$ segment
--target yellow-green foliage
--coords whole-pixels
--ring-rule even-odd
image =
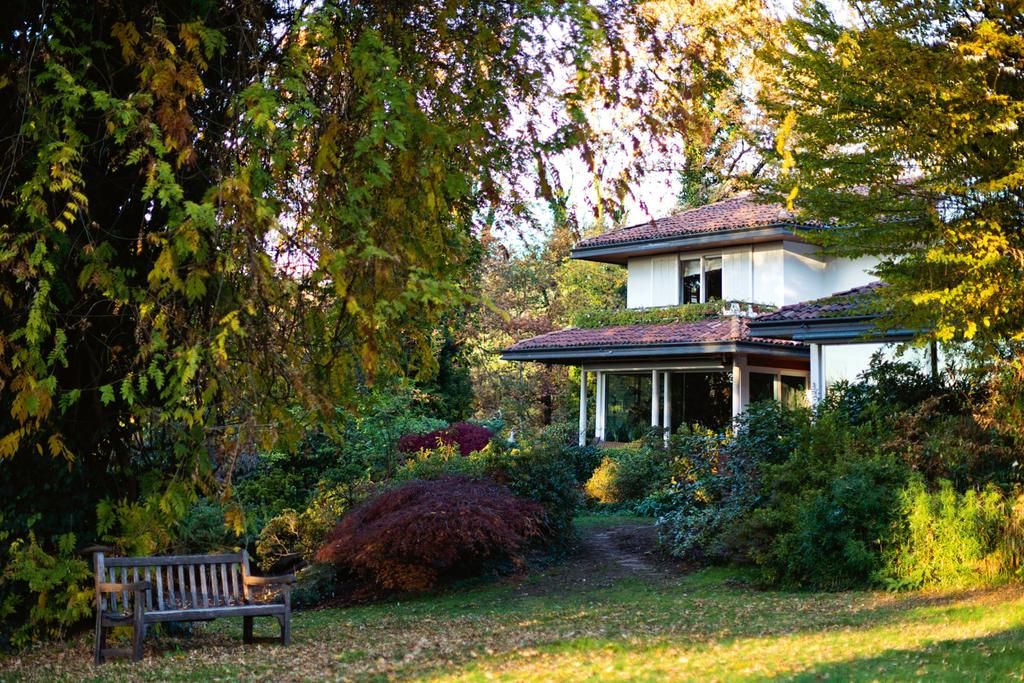
[[[606,456],[585,485],[585,494],[600,503],[614,503],[637,502],[662,489],[670,483],[672,478],[671,454],[662,445],[659,437],[653,440],[647,440],[637,447],[628,447],[609,450]]]
[[[48,553],[38,544],[35,534],[30,531],[27,540],[17,539],[11,544],[8,555],[9,561],[0,577],[0,585],[7,589],[20,583],[29,590],[32,602],[27,620],[16,628],[10,639],[15,646],[24,645],[39,637],[62,638],[70,626],[92,613],[93,592],[90,582],[92,576],[88,563],[75,554],[76,538],[74,534],[65,534],[58,539],[55,554]],[[0,621],[17,609],[21,600],[28,599],[23,593],[5,590],[7,596],[0,606]]]
[[[619,495],[617,483],[618,463],[612,458],[606,455],[584,487],[585,494],[600,503],[606,504],[623,502]]]
[[[286,509],[268,522],[260,532],[256,545],[256,549],[260,565],[264,570],[268,570],[281,559],[290,555],[296,555],[309,562],[323,542],[327,534],[338,522],[346,510],[346,505],[350,492],[344,486],[321,490],[302,513],[292,509]]]
[[[979,492],[971,490],[961,494],[955,490],[950,482],[941,480],[937,491],[929,491],[920,478],[914,478],[901,495],[902,522],[891,549],[887,555],[886,580],[893,587],[932,587],[959,588],[984,585],[1019,577],[1024,556],[1024,494],[1007,496],[992,484]]]

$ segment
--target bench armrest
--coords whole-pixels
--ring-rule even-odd
[[[96,586],[99,593],[109,593],[132,592],[143,591],[152,589],[152,585],[148,580],[128,583],[100,583]]]
[[[255,586],[278,585],[295,583],[296,579],[293,574],[272,577],[250,576],[244,577],[244,583],[248,586]]]

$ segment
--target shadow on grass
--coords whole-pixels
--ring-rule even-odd
[[[785,676],[786,680],[801,681],[837,680],[844,681],[905,680],[982,680],[1005,679],[1010,676],[1018,678],[1024,670],[1024,627],[1017,626],[983,637],[964,639],[948,639],[935,641],[923,647],[906,649],[890,648],[870,657],[819,665],[792,676]]]

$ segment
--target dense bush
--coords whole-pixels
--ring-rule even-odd
[[[74,534],[65,534],[58,539],[55,552],[49,552],[38,544],[35,534],[30,531],[25,539],[16,539],[7,550],[8,561],[0,576],[0,583],[7,597],[0,604],[0,622],[22,609],[27,609],[27,617],[9,633],[0,634],[0,645],[23,646],[41,637],[61,638],[75,624],[93,613],[93,601],[92,572],[88,562],[76,554],[76,539]],[[27,605],[22,603],[27,599],[26,592],[34,597]]]
[[[516,497],[505,487],[466,478],[448,477],[436,480],[408,482],[386,492],[349,512],[329,535],[316,557],[319,562],[330,562],[366,581],[386,589],[419,591],[428,590],[443,581],[474,576],[495,568],[521,565],[525,548],[543,532],[544,510],[540,505]]]
[[[605,450],[593,444],[587,444],[582,446],[578,445],[578,423],[558,422],[547,426],[533,440],[527,439],[527,442],[548,450],[553,449],[558,451],[563,459],[571,466],[577,485],[583,485],[589,480],[596,469],[602,461]]]
[[[764,577],[771,583],[827,590],[839,590],[868,584],[882,565],[881,553],[887,542],[897,511],[898,491],[906,477],[906,470],[897,459],[884,457],[878,460],[855,461],[838,467],[835,475],[823,490],[806,490],[792,506],[792,519],[778,518],[781,527],[770,549],[760,557]]]
[[[297,562],[310,562],[324,542],[328,534],[336,525],[346,510],[350,508],[349,497],[338,488],[319,489],[305,510],[298,512],[287,508],[267,522],[260,532],[255,545],[261,568],[267,571],[280,571]]]
[[[489,429],[483,426],[466,422],[458,422],[445,429],[437,430],[423,434],[405,434],[398,441],[398,449],[404,453],[416,453],[422,450],[430,450],[449,445],[456,445],[461,455],[466,456],[474,452],[482,450],[492,439],[493,435]]]
[[[939,587],[958,588],[976,586],[1019,577],[1024,557],[1024,496],[1018,492],[1008,497],[991,483],[981,491],[969,490],[960,494],[949,481],[941,480],[935,490],[929,491],[921,477],[914,477],[900,494],[900,520],[894,539],[885,557],[886,562],[882,578],[890,587],[907,588]]]
[[[525,443],[517,448],[495,448],[486,464],[486,471],[489,477],[508,486],[517,496],[539,503],[546,512],[544,535],[552,550],[568,547],[573,537],[573,520],[582,500],[576,475],[576,466],[567,455],[567,449],[572,448],[549,433],[544,433],[532,442]]]
[[[478,478],[483,476],[486,464],[490,456],[490,446],[465,456],[461,454],[455,444],[448,443],[431,449],[423,449],[410,456],[396,471],[395,480],[400,481],[409,481],[419,479],[436,479],[444,476],[459,475]]]
[[[181,524],[174,545],[175,551],[179,554],[197,554],[227,551],[245,545],[245,539],[228,527],[224,507],[216,500],[205,498],[192,505]]]
[[[661,435],[657,434],[644,440],[639,446],[605,450],[605,456],[583,488],[587,495],[599,503],[610,504],[633,502],[637,503],[669,486],[673,475],[671,451],[664,447]]]
[[[749,562],[763,543],[762,534],[749,525],[749,516],[761,501],[763,471],[766,466],[784,461],[789,455],[800,432],[809,422],[809,415],[804,411],[786,410],[777,401],[751,404],[737,422],[735,433],[722,434],[706,430],[681,428],[671,439],[670,446],[677,478],[659,500],[647,502],[659,513],[659,533],[662,541],[673,555],[690,561]]]
[[[672,439],[678,479],[664,496],[649,505],[660,510],[660,537],[670,552],[685,559],[709,562],[751,562],[757,565],[766,584],[833,590],[882,581],[891,586],[974,585],[1014,575],[1024,558],[1024,498],[1013,503],[1002,493],[1020,477],[1013,444],[994,430],[982,427],[971,412],[972,393],[966,385],[932,379],[911,364],[888,362],[876,358],[859,383],[835,386],[813,415],[805,411],[790,411],[772,402],[750,406],[732,436],[697,435],[683,431]]]

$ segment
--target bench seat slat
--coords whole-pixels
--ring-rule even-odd
[[[143,613],[144,622],[151,623],[170,621],[192,621],[205,620],[226,617],[251,616],[268,616],[284,614],[288,608],[282,603],[259,604],[243,605],[225,608],[192,609],[180,610],[169,610]]]

